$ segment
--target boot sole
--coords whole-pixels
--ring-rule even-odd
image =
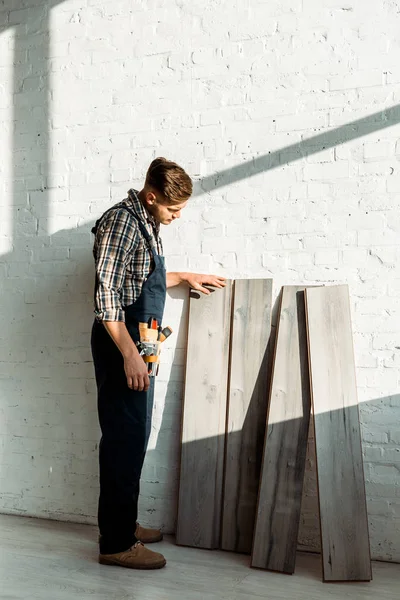
[[[126,563],[119,562],[112,559],[104,558],[101,556],[99,556],[99,563],[104,565],[115,566],[140,570],[154,570],[163,568],[166,564],[166,559],[161,563],[154,564],[148,565],[137,565]]]

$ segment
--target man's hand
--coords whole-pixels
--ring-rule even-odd
[[[148,368],[142,357],[137,353],[124,357],[124,368],[127,379],[127,384],[130,389],[141,391],[147,391],[149,388],[150,382],[148,374]]]
[[[124,322],[110,321],[103,321],[104,326],[122,354],[124,361],[124,368],[127,379],[127,384],[130,389],[141,391],[147,391],[150,385],[147,366],[143,359],[140,355],[128,331]]]
[[[220,276],[190,273],[184,272],[167,272],[167,288],[173,287],[185,282],[193,289],[200,291],[208,296],[211,292],[204,286],[207,285],[217,288],[224,288],[226,285],[226,278]]]
[[[203,286],[208,285],[217,288],[224,288],[226,285],[226,278],[220,276],[190,273],[186,273],[184,279],[192,289],[199,291],[207,295],[210,295],[210,290]]]

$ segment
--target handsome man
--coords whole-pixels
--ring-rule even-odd
[[[192,180],[179,165],[159,157],[150,164],[143,189],[139,192],[129,189],[128,198],[106,211],[93,228],[95,239],[93,251],[96,269],[95,300],[95,320],[92,331],[91,343],[98,391],[98,412],[102,434],[99,457],[100,467],[100,493],[98,515],[100,534],[99,563],[141,569],[154,569],[162,567],[167,563],[162,555],[147,548],[142,544],[160,541],[163,534],[158,530],[144,529],[137,522],[139,482],[150,432],[154,393],[154,377],[149,378],[146,365],[139,353],[135,343],[139,340],[139,322],[147,323],[152,318],[162,323],[167,288],[186,282],[189,286],[206,294],[210,293],[204,284],[222,288],[226,285],[223,277],[186,273],[165,273],[162,243],[159,234],[160,224],[168,225],[180,217],[192,192]]]

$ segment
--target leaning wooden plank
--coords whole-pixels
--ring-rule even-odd
[[[221,543],[221,549],[246,553],[251,551],[264,437],[268,395],[266,387],[267,377],[267,350],[271,328],[272,279],[249,280],[235,280],[233,300],[233,318],[231,336],[231,358],[228,400],[227,432]]]
[[[306,454],[311,403],[310,396],[304,302],[304,287],[288,286],[283,288],[282,293],[271,385],[266,434],[251,565],[255,567],[286,573],[294,573]]]
[[[227,281],[226,288],[213,291],[209,297],[192,291],[190,295],[188,337],[182,432],[180,483],[176,540],[178,544],[206,548],[217,548],[219,544],[222,502],[223,465],[224,457],[227,387],[229,354],[229,340],[231,313],[231,281]]]
[[[370,553],[362,455],[349,298],[347,285],[306,289],[306,308],[312,401],[313,405],[319,498],[324,581],[367,581],[371,579]]]

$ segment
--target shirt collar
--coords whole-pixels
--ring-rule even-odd
[[[141,219],[143,221],[149,223],[158,233],[160,226],[160,224],[156,222],[153,216],[149,213],[140,200],[138,196],[138,191],[131,188],[128,192],[128,201],[137,214]]]

